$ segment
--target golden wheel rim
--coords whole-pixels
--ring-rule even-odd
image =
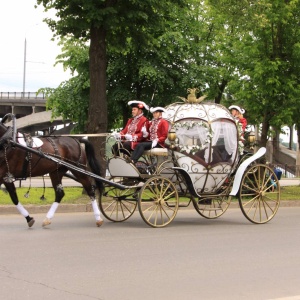
[[[197,199],[193,197],[193,203],[194,207],[199,214],[204,217],[208,219],[215,219],[219,217],[225,213],[229,206],[231,201],[231,196],[225,195],[221,196],[216,195],[213,197],[209,197],[205,198]]]
[[[141,189],[139,195],[138,205],[141,216],[145,222],[149,225],[153,227],[164,227],[173,221],[176,215],[178,210],[179,204],[179,200],[177,191],[174,185],[170,179],[159,176],[155,176],[147,180]]]
[[[261,164],[257,164],[247,169],[242,179],[239,194],[239,201],[241,209],[246,218],[250,221],[257,224],[261,224],[266,223],[272,219],[276,214],[280,204],[280,186],[279,181],[274,171],[269,167],[265,165]]]
[[[137,193],[135,189],[128,189],[122,190],[115,187],[110,186],[106,186],[99,202],[99,206],[101,211],[106,218],[114,222],[121,222],[126,220],[131,217],[135,210],[137,205],[136,194]]]

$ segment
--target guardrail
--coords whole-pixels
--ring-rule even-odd
[[[270,167],[277,168],[279,168],[282,172],[282,177],[285,178],[295,178],[300,176],[300,165],[291,165],[285,164],[273,163],[275,164],[270,164]]]
[[[0,99],[46,99],[44,93],[30,92],[0,92]]]

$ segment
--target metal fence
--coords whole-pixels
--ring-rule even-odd
[[[44,93],[30,92],[0,92],[0,99],[45,99],[45,95]]]

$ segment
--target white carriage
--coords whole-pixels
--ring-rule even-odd
[[[170,127],[167,143],[169,147],[165,149],[155,148],[145,152],[141,160],[135,165],[129,163],[121,156],[113,156],[108,159],[109,181],[114,182],[115,186],[107,183],[99,204],[101,211],[106,218],[115,222],[120,222],[129,218],[135,212],[137,205],[144,222],[153,227],[164,227],[174,219],[180,206],[188,206],[191,202],[198,213],[206,218],[213,219],[222,215],[227,209],[232,199],[239,202],[240,208],[247,219],[256,224],[266,223],[274,217],[278,209],[280,201],[280,187],[278,179],[275,173],[269,166],[256,162],[265,154],[266,148],[260,148],[255,154],[243,152],[243,134],[239,125],[224,106],[196,99],[193,89],[188,99],[182,98],[183,102],[175,103],[167,106],[163,117],[169,121]]]

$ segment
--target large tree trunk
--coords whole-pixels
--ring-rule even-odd
[[[88,133],[103,133],[107,132],[108,115],[107,110],[106,87],[106,69],[107,65],[106,46],[106,33],[104,29],[96,27],[92,25],[90,33],[91,35],[90,41],[89,58],[90,86],[90,98],[88,115],[87,130]],[[102,165],[103,175],[105,174],[105,163],[103,159],[105,148],[105,138],[91,138],[89,139],[95,147],[96,156]]]
[[[265,113],[264,115],[264,119],[263,119],[261,135],[260,144],[261,147],[266,147],[266,146],[268,139],[268,131],[270,126],[269,121],[268,113]]]
[[[222,96],[226,86],[228,82],[227,80],[223,79],[222,80],[221,84],[218,85],[219,90],[217,96],[215,98],[215,103],[220,104],[221,102]]]

